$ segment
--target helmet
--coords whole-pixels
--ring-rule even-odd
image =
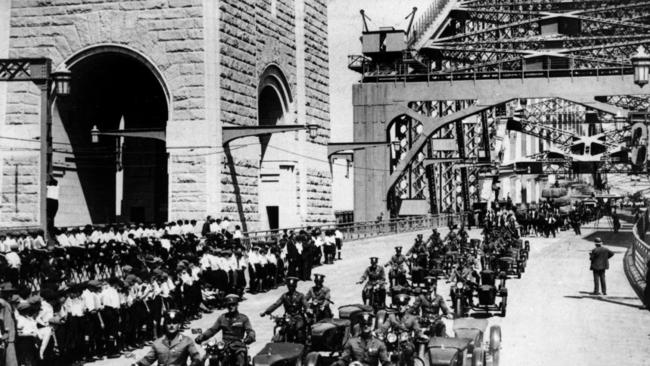
[[[181,324],[184,322],[184,318],[182,312],[179,310],[168,310],[164,315],[164,320],[165,324],[175,323],[177,324]]]
[[[226,306],[235,305],[239,303],[240,299],[238,295],[232,294],[230,294],[225,297],[225,302]]]

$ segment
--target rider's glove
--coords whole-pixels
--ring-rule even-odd
[[[194,341],[196,342],[194,343],[200,344],[202,341],[203,340],[202,335],[200,335],[196,337]]]
[[[251,337],[247,336],[243,339],[243,342],[246,344],[250,344],[254,342],[254,341]]]
[[[263,317],[267,315],[266,312],[262,312],[261,314],[260,312],[260,317]]]

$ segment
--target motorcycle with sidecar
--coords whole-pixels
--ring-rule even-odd
[[[452,338],[442,337],[434,337],[429,340],[426,351],[419,356],[430,366],[483,366],[487,365],[494,366],[498,366],[499,362],[501,343],[501,330],[499,326],[495,325],[489,328],[489,338],[484,341],[484,336],[488,325],[487,320],[483,319],[465,318],[455,319],[453,329],[456,336]]]

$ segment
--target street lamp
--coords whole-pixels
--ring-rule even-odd
[[[309,132],[309,135],[311,139],[315,139],[318,135],[318,130],[319,126],[314,124],[306,125]]]
[[[56,71],[51,74],[52,79],[54,82],[54,91],[57,96],[66,96],[70,95],[72,74],[70,70],[64,67]]]
[[[650,55],[647,54],[644,47],[640,45],[637,50],[637,53],[631,57],[632,65],[634,69],[634,82],[641,87],[642,87],[649,82],[650,66]]]
[[[401,142],[398,140],[396,140],[391,142],[392,147],[395,152],[399,152],[401,148]]]
[[[99,142],[99,136],[100,132],[96,125],[95,124],[91,130],[91,141],[94,145],[95,144]]]

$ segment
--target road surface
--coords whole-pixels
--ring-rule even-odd
[[[650,365],[650,312],[644,309],[627,281],[623,271],[623,257],[630,235],[623,233],[616,237],[603,233],[585,230],[581,238],[570,232],[560,232],[556,238],[527,238],[531,243],[530,259],[522,279],[512,279],[507,282],[509,293],[507,317],[503,318],[497,316],[489,318],[489,323],[501,325],[503,338],[500,364],[505,366],[564,365],[570,366],[625,365]],[[410,246],[417,232],[344,243],[343,260],[316,268],[313,273],[326,274],[325,284],[332,289],[332,299],[335,303],[334,309],[341,305],[360,302],[361,285],[355,284],[367,265],[369,256],[378,256],[382,264],[388,260],[396,245]],[[248,315],[257,333],[257,341],[249,347],[252,356],[270,340],[273,325],[269,318],[260,318],[259,313],[280,296],[284,287],[264,294],[246,295],[247,299],[240,306],[240,311]],[[607,246],[617,254],[610,260],[610,269],[607,273],[608,296],[594,296],[589,294],[593,289],[593,280],[589,268],[588,253],[592,248],[595,235],[601,235]],[[212,324],[221,311],[217,311],[191,323],[191,327],[206,328]],[[124,358],[98,361],[94,365],[130,365],[135,359]],[[440,280],[439,292],[448,299],[449,285]],[[300,282],[298,290],[305,292],[310,283]],[[145,353],[144,349],[134,352],[137,359]],[[470,236],[480,238],[479,231],[473,230]],[[598,230],[609,230],[602,226]]]

